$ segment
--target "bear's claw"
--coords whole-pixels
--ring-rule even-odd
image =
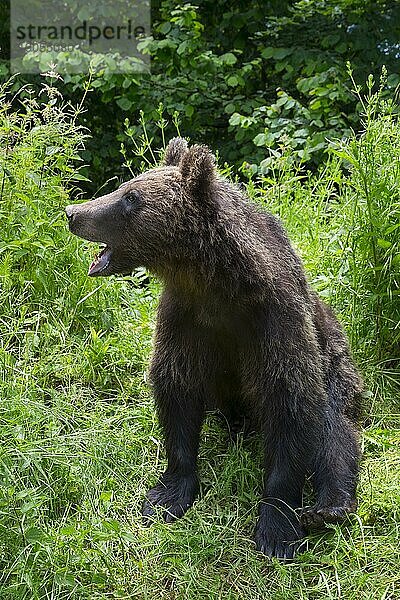
[[[255,541],[257,550],[270,557],[275,557],[281,560],[292,560],[296,554],[306,543],[304,530],[296,515],[290,513],[278,512],[277,508],[272,506],[264,509],[257,524],[255,532]]]
[[[153,521],[156,516],[158,506],[164,507],[163,518],[165,522],[170,523],[183,516],[192,505],[199,490],[199,484],[196,476],[189,476],[179,477],[165,473],[158,484],[149,490],[143,504],[142,513],[144,525],[148,525]]]
[[[342,523],[347,518],[349,514],[354,513],[356,509],[356,501],[342,506],[334,506],[320,507],[316,506],[304,509],[300,514],[300,520],[303,526],[307,529],[321,529],[327,524],[335,524]]]

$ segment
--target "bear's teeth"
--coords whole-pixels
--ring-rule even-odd
[[[89,268],[88,275],[91,276],[99,275],[103,271],[109,266],[111,258],[111,249],[106,246],[101,250],[101,252],[96,255]]]

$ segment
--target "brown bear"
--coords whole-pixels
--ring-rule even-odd
[[[219,409],[229,420],[245,414],[262,433],[265,477],[255,533],[256,547],[269,556],[291,559],[309,528],[340,521],[355,509],[359,454],[357,427],[358,402],[362,389],[361,379],[351,360],[345,335],[332,312],[309,287],[302,265],[278,219],[250,201],[239,188],[217,174],[214,157],[206,146],[189,146],[182,138],[175,138],[169,143],[162,166],[143,173],[106,196],[65,209],[71,231],[84,239],[107,244],[88,269],[91,276],[131,273],[135,267],[144,266],[163,280],[150,374],[160,422],[164,434],[168,466],[157,485],[148,492],[143,509],[144,519],[151,519],[160,505],[167,522],[182,516],[193,503],[199,490],[197,462],[200,433],[206,409]],[[316,497],[314,506],[301,510],[303,486],[307,473],[311,474]]]

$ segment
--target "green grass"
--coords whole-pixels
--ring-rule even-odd
[[[358,514],[341,527],[333,527],[310,537],[308,550],[287,566],[256,553],[252,538],[261,484],[261,457],[257,438],[233,441],[212,415],[204,425],[200,455],[202,490],[200,498],[182,520],[170,526],[160,522],[144,529],[139,510],[145,493],[166,465],[162,442],[146,377],[159,285],[154,281],[144,289],[137,284],[141,274],[127,279],[91,280],[85,275],[92,247],[68,235],[62,210],[72,194],[84,134],[75,127],[76,112],[53,101],[55,90],[49,89],[38,106],[28,98],[16,116],[0,97],[0,321],[0,600],[167,599],[283,599],[398,599],[400,586],[400,439],[398,399],[398,290],[399,246],[397,230],[399,203],[395,182],[399,161],[400,127],[388,107],[378,106],[366,117],[366,135],[338,149],[339,156],[330,158],[324,171],[305,178],[283,158],[264,182],[248,182],[251,195],[282,217],[306,264],[312,285],[334,306],[345,325],[368,385]]]
[[[201,497],[182,520],[171,526],[159,522],[147,530],[141,525],[140,506],[146,488],[153,483],[165,464],[151,400],[146,390],[136,386],[130,394],[121,391],[117,397],[100,399],[96,391],[74,385],[67,390],[60,390],[51,400],[15,400],[3,414],[8,430],[3,447],[3,481],[6,486],[1,498],[2,528],[2,598],[278,598],[395,598],[400,584],[399,561],[399,435],[387,428],[371,427],[365,432],[359,515],[340,528],[334,527],[309,539],[309,550],[292,565],[285,566],[258,555],[251,540],[260,483],[257,440],[228,443],[226,435],[211,418],[204,428],[200,462],[203,486]]]

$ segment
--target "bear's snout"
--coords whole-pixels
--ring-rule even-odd
[[[65,213],[68,219],[72,218],[73,216],[74,211],[74,207],[71,205],[70,205],[65,208]]]
[[[70,227],[74,219],[74,206],[70,205],[65,208],[65,213],[68,220]]]
[[[68,205],[65,209],[65,214],[68,220],[69,229],[73,234],[88,240],[91,241],[99,242],[103,241],[101,237],[94,227],[95,223],[94,215],[84,207],[87,203],[78,205]]]

